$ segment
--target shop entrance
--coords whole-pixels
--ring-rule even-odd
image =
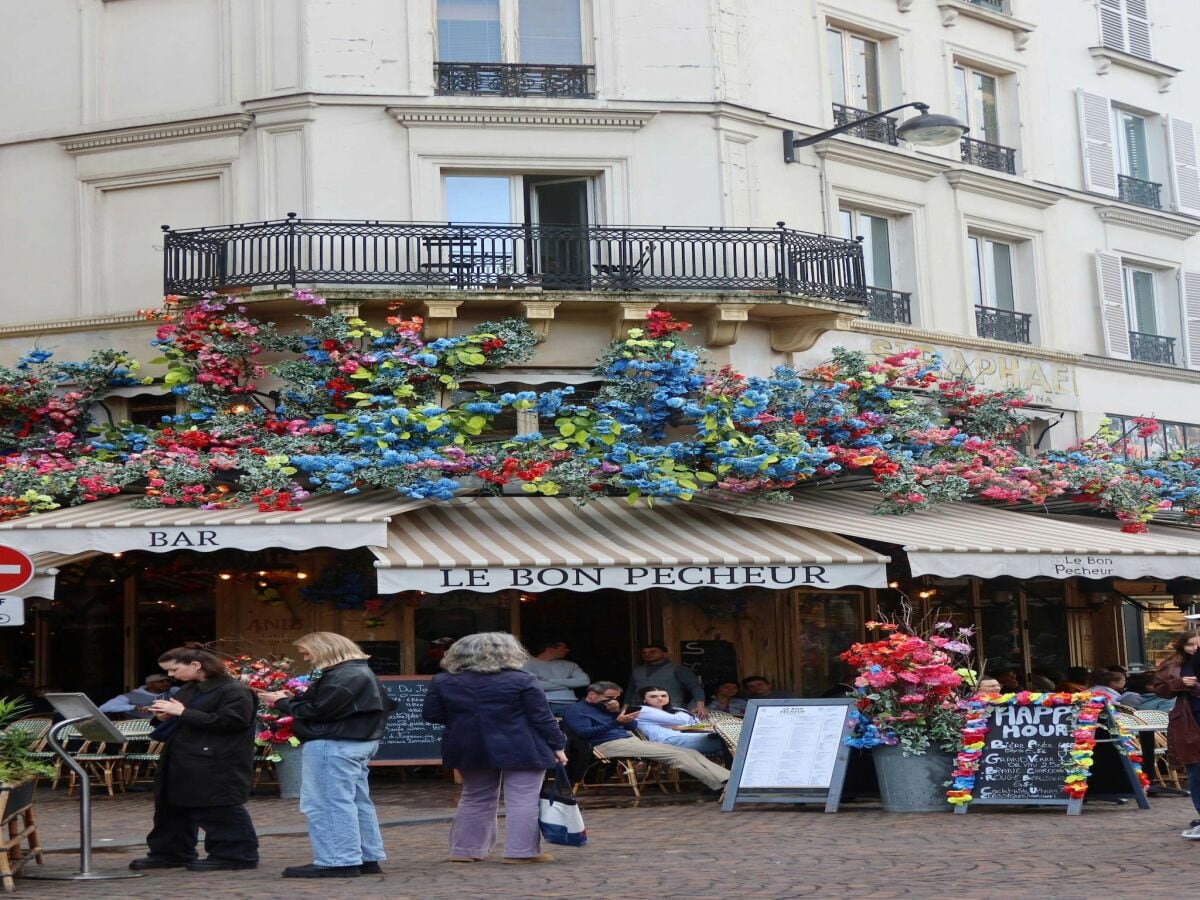
[[[569,659],[581,667],[593,680],[610,680],[625,686],[634,664],[632,622],[634,605],[632,595],[626,592],[603,590],[584,594],[562,591],[522,595],[520,606],[520,637],[532,652],[541,640],[558,639],[565,641],[571,649]]]

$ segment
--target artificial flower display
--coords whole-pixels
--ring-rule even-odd
[[[226,669],[232,677],[242,682],[255,692],[287,690],[294,695],[303,694],[308,688],[311,676],[307,675],[296,676],[292,671],[293,662],[290,658],[274,656],[256,658],[246,655],[226,658]],[[257,726],[255,737],[256,745],[269,748],[269,761],[279,762],[281,758],[275,748],[283,744],[299,747],[300,741],[293,733],[293,717],[280,714],[273,706],[260,701],[256,713]]]

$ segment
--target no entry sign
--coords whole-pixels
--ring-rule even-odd
[[[0,545],[0,595],[11,594],[18,590],[30,581],[34,574],[34,565],[30,557],[23,552],[14,548]]]

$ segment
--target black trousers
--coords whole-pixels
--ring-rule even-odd
[[[205,831],[205,850],[210,858],[249,863],[258,861],[258,839],[249,814],[244,805],[199,807],[180,807],[158,800],[155,805],[153,827],[146,840],[150,856],[180,862],[186,862],[197,858],[198,829]]]

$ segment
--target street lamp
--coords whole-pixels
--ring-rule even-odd
[[[794,130],[785,130],[783,134],[785,163],[795,162],[795,149],[815,144],[836,135],[853,129],[866,122],[881,118],[891,113],[910,107],[917,109],[919,114],[901,123],[896,129],[897,137],[913,144],[928,146],[938,146],[948,144],[958,140],[970,130],[968,125],[951,116],[930,113],[928,105],[919,101],[899,105],[861,118],[805,138],[797,138]]]

